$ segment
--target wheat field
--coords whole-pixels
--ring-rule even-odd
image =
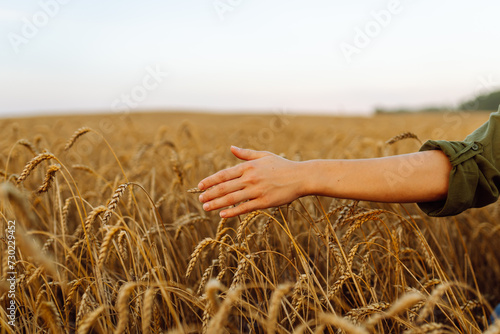
[[[202,210],[195,187],[202,178],[239,162],[229,153],[229,145],[271,151],[293,160],[321,158],[358,158],[377,157],[416,151],[425,139],[460,140],[488,119],[488,114],[404,114],[355,117],[298,116],[281,113],[270,115],[233,115],[166,113],[150,113],[8,119],[0,120],[0,188],[1,204],[0,333],[500,333],[500,325],[489,325],[491,310],[500,300],[498,243],[500,208],[498,203],[448,218],[429,218],[413,204],[383,204],[309,196],[278,208],[272,208],[225,220]],[[408,131],[391,143],[386,141]]]

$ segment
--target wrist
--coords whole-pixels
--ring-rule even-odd
[[[346,166],[345,161],[341,160],[312,160],[303,162],[301,174],[303,175],[303,184],[302,186],[303,192],[302,196],[309,195],[314,195],[336,197],[343,198],[347,195],[345,187],[345,179],[350,166]]]
[[[322,193],[322,186],[321,177],[322,173],[319,169],[321,168],[321,160],[311,160],[307,161],[299,162],[300,176],[301,183],[299,189],[299,197],[311,195],[318,195]]]

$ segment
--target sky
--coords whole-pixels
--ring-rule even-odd
[[[105,1],[47,0],[0,0],[0,117],[41,114],[159,110],[205,110],[215,112],[270,112],[277,111],[341,114],[365,114],[379,107],[392,108],[403,106],[423,107],[431,105],[454,106],[465,99],[500,88],[499,2],[492,0],[465,1],[461,0],[365,0],[349,1],[327,0],[162,0],[109,0]]]

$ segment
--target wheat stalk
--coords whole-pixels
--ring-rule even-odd
[[[196,247],[192,254],[191,255],[185,277],[188,278],[193,270],[197,260],[204,248],[209,245],[217,241],[211,238],[206,238],[200,242]]]
[[[230,290],[236,289],[244,280],[245,276],[247,275],[247,271],[250,264],[250,255],[246,255],[240,259],[237,269],[234,275],[233,280],[230,287]]]
[[[334,314],[320,313],[318,316],[318,320],[322,323],[335,326],[349,334],[369,334],[369,331],[366,329],[355,325],[347,319],[341,317]]]
[[[57,309],[53,302],[42,302],[39,307],[38,310],[53,333],[62,333],[62,322]]]
[[[135,282],[130,282],[123,285],[120,289],[118,295],[116,304],[116,308],[118,315],[118,323],[114,331],[115,334],[120,334],[124,332],[126,328],[129,321],[129,304],[128,300],[131,293],[136,288],[138,284]]]
[[[232,305],[239,297],[241,293],[241,289],[237,287],[236,289],[230,290],[227,295],[226,298],[222,303],[218,311],[209,323],[207,327],[207,334],[217,334],[221,333],[228,319],[227,315],[230,311]]]
[[[90,330],[93,325],[98,318],[100,314],[104,311],[106,307],[102,305],[90,312],[85,315],[81,322],[81,325],[78,327],[77,334],[87,334]]]
[[[26,139],[20,139],[17,143],[29,149],[31,153],[35,155],[39,154],[37,149],[31,142]]]
[[[88,233],[92,230],[92,226],[98,216],[104,212],[106,212],[107,208],[104,206],[98,206],[92,210],[84,222],[85,229],[87,232]]]
[[[212,264],[208,267],[206,269],[200,281],[199,286],[197,292],[198,295],[200,295],[204,289],[213,272],[214,268],[214,267],[218,265],[218,261],[219,260],[215,259],[213,261],[212,259]]]
[[[222,239],[220,242],[219,246],[219,250],[218,263],[220,267],[220,271],[216,279],[220,281],[224,276],[227,269],[227,256],[229,251],[229,247],[227,244],[230,238],[230,236],[226,234]]]
[[[451,283],[442,283],[434,289],[432,293],[428,299],[426,304],[425,305],[422,309],[418,317],[416,322],[419,323],[429,316],[433,309],[436,304],[441,297],[452,285]]]
[[[420,139],[419,139],[417,135],[411,132],[405,132],[398,135],[397,135],[386,141],[386,145],[387,144],[391,145],[399,141],[406,139],[416,139],[422,146],[422,143]]]
[[[109,203],[108,202],[107,210],[103,218],[103,225],[107,225],[107,224],[113,213],[115,211],[120,200],[123,195],[129,184],[130,183],[124,183],[126,184],[121,184],[115,191]]]
[[[40,194],[48,191],[55,177],[56,172],[57,172],[61,169],[60,165],[51,165],[48,169],[46,173],[45,178],[41,186],[37,189],[37,194]]]
[[[80,304],[78,308],[77,316],[75,322],[78,326],[79,326],[85,314],[87,314],[90,308],[88,303],[92,303],[91,297],[91,286],[93,285],[89,285],[85,290],[84,293],[81,298]]]
[[[346,222],[350,221],[354,221],[355,222],[351,225],[342,238],[341,243],[341,244],[345,244],[349,238],[354,232],[356,230],[362,226],[362,224],[368,221],[373,220],[377,218],[379,214],[380,214],[387,211],[379,209],[378,209],[376,209],[359,214],[352,217],[344,220]]]
[[[150,288],[145,292],[144,297],[143,305],[142,322],[142,333],[146,334],[150,332],[150,326],[153,314],[154,298],[156,294],[157,290],[156,288]]]
[[[123,230],[119,234],[117,240],[119,253],[123,260],[125,261],[128,259],[127,242],[127,232]]]
[[[205,192],[205,190],[200,190],[200,189],[196,187],[197,188],[192,188],[187,190],[188,193],[191,193],[196,194]]]
[[[297,281],[294,286],[292,294],[292,301],[291,303],[293,307],[294,311],[291,318],[290,323],[293,324],[295,323],[297,316],[301,310],[304,299],[303,294],[303,286],[305,283],[307,279],[307,275],[306,274],[302,274]]]
[[[82,127],[75,131],[71,138],[69,139],[64,148],[64,151],[66,151],[70,149],[74,144],[77,140],[79,138],[85,134],[93,130],[87,127]]]
[[[111,228],[110,228],[103,239],[99,253],[98,262],[98,267],[102,269],[102,265],[103,266],[109,252],[109,247],[110,249],[112,239],[115,234],[123,228],[120,226],[115,226]]]
[[[64,305],[64,309],[68,312],[70,308],[70,304],[72,299],[74,295],[78,290],[80,286],[82,286],[84,280],[85,279],[82,278],[72,281],[72,286],[70,290],[68,292]]]
[[[292,287],[292,284],[282,284],[277,286],[276,290],[272,294],[269,304],[269,308],[266,329],[268,333],[274,334],[276,330],[277,322],[281,305],[281,301],[284,296],[289,292]]]
[[[19,184],[24,181],[39,164],[45,160],[56,159],[54,155],[50,153],[45,152],[38,155],[28,162],[21,173],[16,182]]]
[[[413,328],[404,332],[404,334],[425,334],[429,333],[434,334],[448,334],[446,333],[453,334],[457,332],[453,331],[446,331],[447,326],[443,324],[437,323],[429,323]],[[482,333],[486,334],[487,332]],[[494,332],[497,333],[499,332]]]
[[[243,235],[244,230],[253,219],[264,212],[261,211],[259,210],[256,211],[254,211],[248,214],[245,218],[240,224],[237,231],[237,238],[241,243],[242,237],[242,233]]]
[[[500,334],[500,321],[498,320],[496,320],[493,324],[489,326],[489,328],[482,334]]]
[[[424,296],[419,293],[409,293],[402,297],[392,304],[392,306],[384,313],[379,313],[375,314],[368,319],[364,324],[366,328],[373,328],[380,320],[394,316],[398,314],[403,311],[407,310],[417,303],[423,300]]]
[[[382,312],[388,309],[392,305],[386,302],[377,302],[358,308],[352,309],[344,315],[346,318],[350,319],[357,325],[361,323],[362,318],[368,315],[377,313]],[[369,328],[369,326],[365,324],[365,327]]]

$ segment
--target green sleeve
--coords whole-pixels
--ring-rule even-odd
[[[441,150],[447,155],[450,160],[452,167],[449,178],[449,187],[447,196],[445,200],[433,202],[418,203],[420,208],[429,215],[438,217],[456,215],[470,208],[482,207],[496,201],[499,196],[500,182],[500,109],[496,112],[491,114],[489,121],[476,130],[462,141],[428,141],[421,147],[420,151],[432,150],[436,149]]]

